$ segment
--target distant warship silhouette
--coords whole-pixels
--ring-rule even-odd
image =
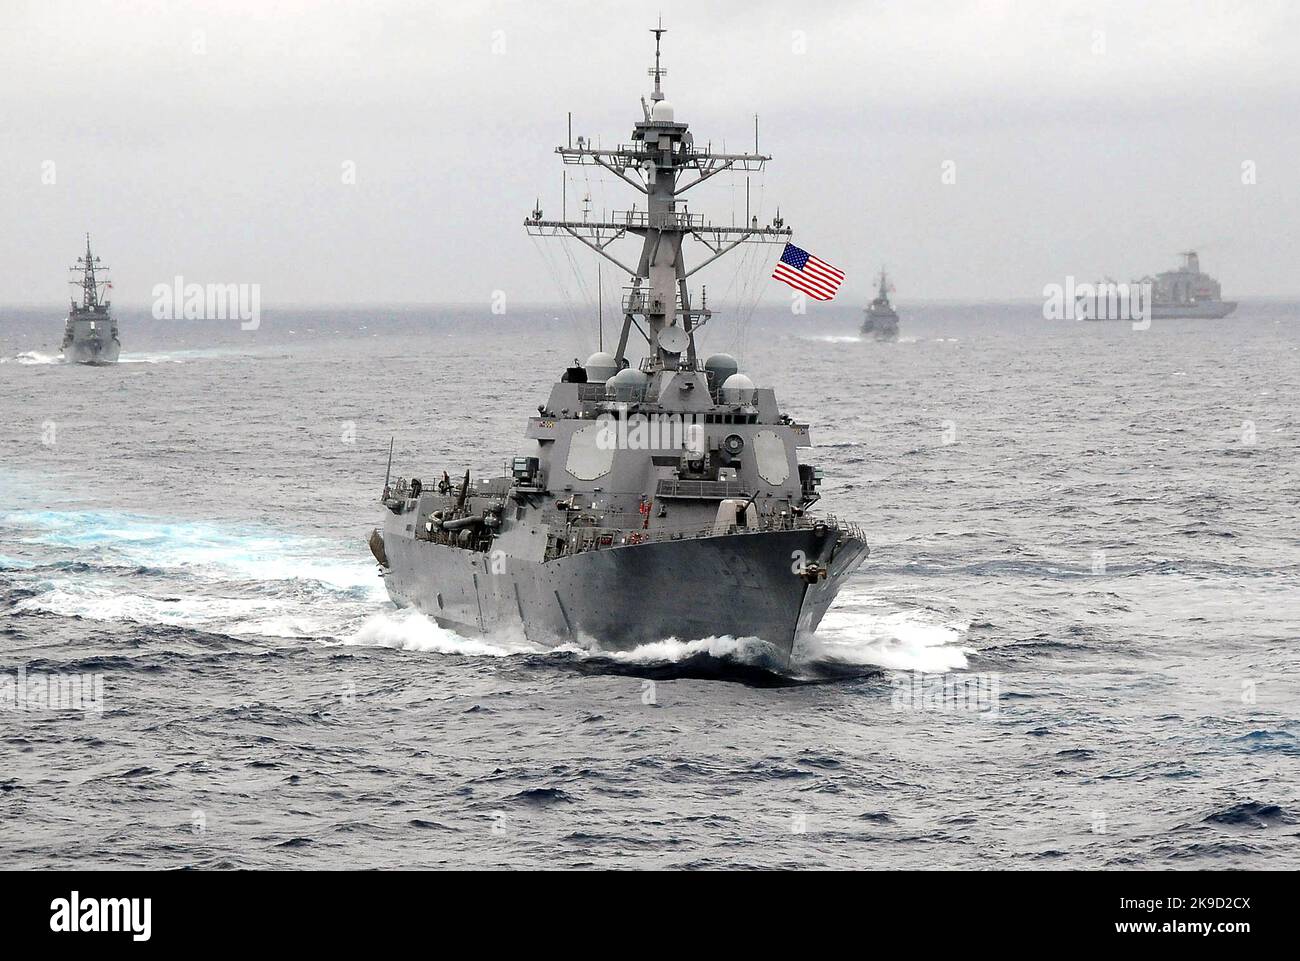
[[[873,336],[877,341],[893,341],[897,339],[899,328],[899,318],[889,301],[888,294],[892,288],[888,281],[886,273],[882,266],[878,279],[878,294],[866,308],[864,321],[861,330],[861,334]]]
[[[81,277],[70,282],[81,289],[81,304],[74,298],[71,303],[61,347],[66,362],[93,365],[105,365],[117,363],[121,349],[116,321],[110,314],[111,302],[101,298],[101,286],[106,291],[112,285],[96,276],[108,269],[100,264],[99,258],[92,255],[89,234],[86,234],[86,254],[70,269]]]

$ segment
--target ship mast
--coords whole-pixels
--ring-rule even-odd
[[[696,146],[687,124],[675,121],[674,110],[663,94],[662,78],[668,73],[661,65],[661,39],[666,30],[660,22],[655,28],[655,62],[648,72],[654,82],[650,106],[642,100],[643,119],[634,126],[631,142],[609,149],[596,147],[582,137],[557,150],[565,164],[602,166],[644,197],[645,209],[614,210],[604,221],[545,220],[539,205],[525,221],[526,230],[534,236],[571,236],[586,244],[630,278],[622,302],[624,318],[615,357],[619,367],[626,366],[627,343],[634,325],[646,340],[651,350],[641,367],[650,373],[684,366],[698,369],[694,333],[711,315],[705,304],[693,308],[687,278],[746,242],[785,243],[793,233],[778,216],[768,226],[759,226],[755,216],[743,226],[719,227],[688,211],[681,194],[724,170],[757,172],[771,157],[755,153],[723,153]],[[622,263],[609,249],[614,242],[631,234],[642,239],[641,253],[635,268]],[[682,247],[687,235],[704,244],[709,251],[703,260],[687,270]]]
[[[85,236],[87,245],[85,256],[77,259],[76,264],[69,270],[74,274],[81,274],[81,278],[69,281],[72,285],[80,288],[82,292],[82,309],[90,310],[100,306],[98,286],[96,275],[96,270],[105,270],[109,268],[100,265],[98,257],[92,256],[89,233]],[[77,306],[75,298],[72,303],[73,307]]]

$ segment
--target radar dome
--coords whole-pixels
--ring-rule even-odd
[[[731,374],[722,384],[721,395],[724,402],[743,404],[747,404],[752,402],[754,390],[754,384],[748,376],[740,373]]]
[[[730,377],[738,372],[738,363],[735,358],[728,354],[718,353],[709,356],[705,362],[705,367],[714,386],[721,385]]]
[[[586,361],[585,366],[588,382],[593,383],[603,383],[618,372],[618,364],[613,355],[607,352],[599,351],[591,355]]]
[[[606,382],[607,392],[620,399],[629,399],[635,394],[644,389],[649,381],[649,377],[642,371],[632,368],[626,368],[619,371]]]
[[[669,123],[674,122],[674,109],[671,103],[666,100],[660,100],[655,103],[651,111],[651,118],[653,122],[660,122]]]

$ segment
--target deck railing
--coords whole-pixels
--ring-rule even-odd
[[[865,539],[863,531],[857,524],[839,519],[832,515],[811,516],[778,515],[759,519],[753,525],[742,526],[731,524],[683,527],[659,527],[651,529],[621,529],[598,527],[571,527],[567,538],[554,539],[547,553],[547,559],[597,550],[736,534],[752,534],[794,530],[810,530],[822,525],[842,535]]]

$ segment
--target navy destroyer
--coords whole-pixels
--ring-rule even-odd
[[[703,296],[695,302],[687,278],[746,242],[784,244],[792,234],[778,216],[769,224],[715,225],[687,209],[681,194],[724,170],[761,171],[768,155],[719,152],[695,139],[662,92],[661,25],[654,32],[653,91],[627,141],[607,150],[581,137],[556,150],[566,165],[599,165],[644,197],[644,206],[584,220],[548,219],[538,205],[523,222],[531,235],[581,241],[626,274],[621,334],[614,352],[599,352],[567,369],[525,426],[530,448],[513,460],[507,475],[477,480],[459,470],[426,487],[419,479],[390,478],[384,479],[382,525],[371,533],[370,544],[391,599],[461,633],[520,633],[530,641],[622,650],[669,638],[758,637],[788,658],[798,638],[815,629],[845,581],[869,553],[859,527],[810,510],[820,497],[821,471],[797,459],[797,449],[811,446],[810,427],[781,412],[772,389],[758,388],[725,353],[699,359],[697,337],[712,314]],[[639,259],[633,267],[618,260],[610,245],[621,238],[640,241]],[[682,244],[689,236],[706,248],[701,260],[688,268]],[[631,364],[632,335],[645,340],[645,356]]]
[[[111,287],[100,275],[108,269],[101,265],[99,258],[92,255],[89,234],[86,234],[86,254],[78,259],[70,271],[80,276],[69,282],[80,289],[80,304],[75,297],[71,303],[61,347],[65,361],[78,364],[103,365],[117,363],[121,349],[116,321],[111,314],[111,302],[101,296]]]
[[[878,278],[878,290],[877,295],[866,308],[864,321],[861,330],[862,335],[869,335],[880,341],[897,341],[899,329],[899,317],[889,301],[888,294],[892,289],[883,266]]]

